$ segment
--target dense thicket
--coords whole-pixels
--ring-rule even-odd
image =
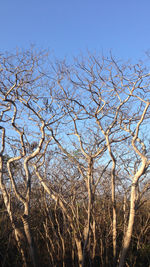
[[[75,60],[70,64],[64,61],[57,61],[51,64],[47,54],[33,49],[26,51],[18,51],[12,54],[6,53],[0,56],[0,134],[1,141],[0,164],[0,258],[1,266],[77,266],[81,267],[96,266],[150,266],[150,205],[149,192],[150,184],[149,175],[150,155],[149,151],[150,93],[150,73],[141,61],[137,64],[125,63],[116,60],[111,56],[107,58],[90,55]]]

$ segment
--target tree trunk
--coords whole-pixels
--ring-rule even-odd
[[[132,235],[133,228],[135,216],[135,204],[136,190],[135,183],[133,183],[132,186],[131,190],[130,207],[129,221],[126,233],[125,232],[123,247],[119,263],[119,267],[123,267],[125,262],[125,257],[126,259],[127,252],[129,248],[130,243]]]
[[[27,215],[23,215],[22,217],[22,221],[23,223],[24,229],[26,236],[29,246],[29,250],[32,262],[34,267],[38,267],[38,261],[37,256],[35,252],[35,249],[31,234],[28,220],[28,216]]]
[[[75,236],[75,239],[77,250],[79,265],[79,267],[82,267],[83,256],[82,249],[81,241],[77,238]]]
[[[7,210],[7,212],[9,216],[13,230],[14,230],[15,237],[17,244],[18,249],[22,257],[23,267],[27,267],[27,263],[24,249],[22,248],[21,239],[21,233],[18,228],[16,228],[13,218],[12,212],[11,211],[10,200],[10,196],[9,196],[6,188],[3,182],[3,160],[1,155],[0,157],[0,188],[2,192],[4,203]]]

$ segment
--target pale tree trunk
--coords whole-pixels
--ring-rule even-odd
[[[33,241],[31,234],[30,228],[29,226],[28,219],[29,217],[25,215],[24,216],[23,214],[22,219],[23,224],[26,237],[29,247],[29,250],[32,262],[34,267],[37,267],[38,266],[38,262],[36,252],[35,254],[35,249]]]
[[[136,154],[140,157],[141,161],[141,165],[139,169],[134,176],[132,182],[131,190],[130,203],[130,208],[129,219],[127,229],[124,236],[123,242],[123,246],[119,262],[119,267],[123,267],[124,266],[127,253],[127,252],[129,248],[132,236],[134,222],[135,218],[136,198],[136,187],[138,183],[141,176],[143,175],[150,164],[150,162],[145,155],[146,153],[146,149],[145,145],[138,136],[141,123],[143,122],[145,116],[150,104],[149,102],[147,102],[140,119],[137,124],[135,133],[132,132],[130,128],[128,130],[125,126],[125,130],[130,133],[133,137],[132,142],[132,146]],[[141,152],[139,149],[137,145],[136,144],[137,141],[141,146],[142,147]]]
[[[24,249],[23,248],[21,242],[23,235],[15,225],[14,221],[13,223],[13,218],[10,206],[10,202],[8,194],[4,185],[2,182],[1,177],[2,172],[1,169],[1,156],[0,159],[0,188],[2,192],[3,196],[3,198],[5,205],[6,208],[11,222],[12,227],[14,231],[15,237],[17,244],[18,249],[22,257],[23,265],[23,267],[27,267],[27,263]]]
[[[82,267],[85,267],[85,262],[87,252],[88,253],[90,258],[90,243],[89,245],[90,233],[91,229],[90,228],[92,216],[91,217],[93,203],[92,202],[92,175],[93,163],[93,159],[90,157],[88,160],[88,164],[87,181],[88,198],[88,212],[87,225],[85,226],[85,230],[84,239],[85,239],[83,248],[83,252]]]
[[[95,218],[93,218],[92,227],[93,241],[92,256],[92,260],[93,262],[95,257],[96,251],[96,246],[97,242],[96,237],[96,225]]]
[[[115,267],[116,265],[116,246],[117,230],[116,214],[116,206],[115,191],[115,180],[114,169],[112,171],[112,197],[113,213],[113,266]],[[114,168],[114,166],[112,167]]]
[[[25,254],[25,252],[23,248],[22,247],[22,240],[23,242],[22,237],[23,235],[18,228],[15,227],[15,224],[13,228],[14,228],[15,237],[17,244],[19,252],[20,251],[22,258],[23,263],[23,267],[27,267],[28,266],[27,261]]]
[[[24,139],[24,131],[20,131],[22,130],[20,128],[16,126],[16,122],[15,122],[17,114],[17,107],[15,102],[10,100],[7,100],[7,102],[12,104],[14,108],[14,112],[11,121],[12,126],[16,133],[19,134],[20,138],[20,143],[22,150],[18,156],[10,158],[7,162],[7,168],[10,180],[16,197],[23,205],[24,207],[24,212],[23,216],[21,216],[24,228],[24,232],[29,246],[29,251],[31,258],[32,263],[34,267],[38,266],[37,260],[37,256],[35,254],[35,249],[34,247],[30,229],[29,224],[30,203],[31,185],[31,176],[29,170],[28,164],[30,160],[37,156],[40,151],[45,138],[44,133],[44,121],[42,124],[41,128],[42,136],[38,145],[37,149],[24,159],[24,167],[26,178],[26,191],[25,196],[22,194],[18,188],[14,175],[12,171],[12,164],[22,159],[26,156],[26,151]],[[3,143],[4,145],[4,141],[3,139]]]
[[[144,174],[146,166],[147,166],[147,161],[145,157],[143,156],[142,160],[142,164],[140,168],[137,172],[133,179],[131,189],[130,204],[130,208],[129,219],[127,229],[125,233],[123,242],[123,246],[121,254],[119,263],[119,267],[123,267],[125,262],[126,255],[130,245],[133,229],[134,222],[135,218],[136,198],[136,186],[140,177]]]
[[[124,218],[123,225],[124,223],[123,228],[123,234],[125,235],[127,224],[127,210],[126,212],[127,199],[126,192],[125,192],[123,206]]]
[[[75,241],[77,249],[78,259],[79,263],[79,267],[82,267],[83,257],[82,248],[81,241],[76,237],[75,236]]]
[[[15,157],[8,160],[7,165],[7,167],[10,179],[15,193],[15,195],[19,201],[23,204],[24,208],[24,213],[21,217],[23,223],[25,236],[29,246],[29,251],[31,258],[32,263],[34,267],[37,267],[38,265],[37,261],[37,257],[35,253],[35,249],[34,247],[30,229],[29,222],[30,204],[30,197],[31,185],[31,181],[30,174],[28,168],[27,163],[25,160],[24,168],[26,172],[26,181],[27,189],[26,196],[24,197],[21,195],[16,185],[15,180],[12,173],[11,167],[11,163],[16,161],[17,160],[18,160],[22,157],[18,156],[20,157]]]
[[[27,187],[25,199],[22,201],[24,205],[24,213],[22,217],[23,227],[24,225],[24,231],[28,242],[31,259],[34,267],[37,267],[38,265],[38,255],[37,255],[35,247],[31,233],[29,222],[30,210],[30,206],[31,188],[31,176],[28,165],[30,160],[31,160],[37,156],[41,150],[43,143],[45,139],[45,134],[44,130],[45,124],[42,120],[42,124],[40,129],[42,134],[41,138],[37,147],[35,151],[34,151],[28,156],[24,159],[24,168],[26,176],[26,185]],[[20,133],[19,131],[19,133],[21,137],[21,143],[23,148],[24,154],[25,156],[24,146],[23,133]]]
[[[24,203],[24,213],[22,217],[21,218],[23,223],[24,229],[24,230],[29,247],[29,251],[31,258],[33,266],[36,267],[38,266],[38,262],[37,253],[35,251],[35,247],[31,233],[29,222],[30,214],[30,206],[31,188],[31,176],[29,170],[28,163],[31,158],[34,157],[34,153],[36,154],[34,151],[33,155],[28,156],[24,161],[24,167],[26,175],[27,187],[26,197]]]
[[[130,206],[130,210],[128,226],[125,234],[124,239],[123,247],[120,259],[119,266],[119,267],[123,267],[125,262],[125,257],[126,259],[127,252],[129,248],[132,235],[134,222],[135,216],[135,203],[136,191],[135,184],[133,184],[131,190]]]
[[[21,242],[21,238],[22,240],[23,235],[15,225],[13,218],[12,212],[11,210],[10,195],[8,193],[3,181],[3,171],[4,173],[3,164],[3,154],[5,146],[5,130],[6,129],[2,128],[2,147],[0,153],[0,187],[3,197],[4,203],[8,213],[11,223],[12,227],[14,231],[15,237],[17,244],[18,249],[22,257],[23,267],[27,267],[27,262],[24,249],[23,248]]]
[[[62,257],[63,263],[62,267],[65,267],[65,245],[64,236],[61,234],[60,223],[57,218],[57,212],[56,207],[57,209],[57,204],[56,202],[54,211],[55,213],[55,220],[57,224],[58,232],[59,237],[61,241],[62,251]],[[63,217],[64,219],[64,216]]]
[[[72,237],[72,254],[71,252],[72,266],[74,267],[75,265],[75,241]],[[71,238],[71,233],[69,233],[70,235]]]
[[[105,133],[106,141],[107,145],[110,156],[112,160],[112,164],[111,177],[111,183],[112,199],[113,216],[112,223],[112,227],[113,231],[112,229],[113,243],[113,266],[115,267],[116,265],[116,247],[117,231],[117,223],[116,219],[117,221],[116,210],[116,204],[115,187],[115,174],[116,164],[116,160],[111,148],[108,135],[106,134]]]

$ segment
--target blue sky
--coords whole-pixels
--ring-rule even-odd
[[[34,44],[39,48],[47,48],[54,53],[56,57],[60,58],[74,56],[87,51],[104,53],[106,56],[112,49],[112,53],[119,58],[128,59],[128,58],[135,59],[143,57],[145,51],[150,49],[150,0],[73,0],[0,0],[0,25],[1,29],[0,34],[0,47],[1,51],[6,50],[12,50],[17,47],[28,48],[30,44]]]

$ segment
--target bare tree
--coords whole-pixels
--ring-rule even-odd
[[[44,108],[38,106],[38,103],[33,105],[37,98],[37,90],[35,95],[33,89],[33,88],[39,86],[39,84],[42,80],[43,75],[37,72],[37,67],[39,66],[43,56],[42,54],[34,55],[33,51],[26,51],[28,52],[13,55],[9,55],[6,57],[1,58],[1,78],[0,82],[1,86],[0,92],[1,104],[0,102],[1,108],[2,150],[3,156],[1,154],[1,188],[5,204],[13,227],[15,232],[15,237],[21,252],[25,267],[27,264],[21,242],[20,230],[16,226],[16,221],[22,220],[24,231],[22,234],[28,242],[29,249],[33,265],[34,266],[38,266],[37,255],[35,255],[35,250],[30,229],[30,225],[29,221],[30,215],[31,184],[32,183],[31,176],[32,169],[31,168],[30,161],[34,159],[40,152],[42,148],[45,136],[42,135],[41,138],[35,138],[36,146],[33,147],[33,143],[28,138],[32,127],[37,124],[39,134],[45,126],[40,113]],[[4,150],[6,148],[6,153],[10,152],[9,158],[7,162],[7,169],[11,190],[8,191],[6,182],[4,185],[3,174],[3,168]],[[17,201],[19,201],[22,207],[21,210],[20,218],[15,218],[11,205],[11,200],[12,190],[15,195]],[[14,166],[19,163],[22,170],[21,177],[18,177],[18,174],[14,172]],[[29,121],[34,122],[29,125]]]
[[[112,57],[107,58],[94,56],[89,54],[87,58],[75,59],[72,65],[65,62],[57,62],[50,66],[45,53],[31,50],[14,54],[2,55],[0,59],[1,68],[0,73],[0,133],[1,141],[0,164],[0,187],[4,202],[15,236],[19,252],[22,256],[24,266],[28,266],[30,260],[27,256],[27,249],[22,243],[28,244],[32,266],[38,266],[38,259],[31,229],[32,212],[33,204],[34,181],[43,198],[42,209],[44,216],[42,227],[38,228],[40,236],[44,242],[51,262],[57,266],[58,257],[62,257],[62,263],[65,267],[68,247],[73,261],[78,257],[78,265],[83,267],[95,263],[97,254],[103,267],[113,261],[113,266],[124,266],[134,230],[134,224],[137,210],[142,207],[144,195],[148,192],[150,185],[147,175],[150,163],[149,154],[149,141],[145,134],[148,130],[150,97],[149,85],[150,81],[150,75],[146,68],[141,63],[134,65],[127,63],[123,64]],[[50,217],[48,204],[52,207],[53,215]],[[16,210],[12,204],[13,200],[16,204]],[[56,249],[59,253],[57,258],[55,254]]]
[[[95,57],[90,55],[87,61],[83,59],[76,61],[76,66],[71,68],[67,68],[65,63],[58,65],[57,74],[57,83],[59,87],[57,100],[62,101],[74,125],[74,129],[71,134],[77,135],[82,155],[88,160],[87,167],[88,165],[87,178],[91,175],[94,158],[100,155],[106,158],[103,152],[107,150],[112,161],[111,185],[112,195],[112,224],[113,246],[114,267],[116,265],[117,255],[116,251],[117,247],[117,225],[116,202],[115,192],[116,188],[115,184],[116,176],[115,172],[116,168],[117,158],[120,153],[113,148],[119,143],[125,149],[126,142],[130,143],[132,147],[139,159],[139,169],[134,173],[131,188],[131,202],[128,227],[124,239],[124,246],[120,262],[120,266],[124,265],[125,256],[130,244],[135,216],[135,209],[136,205],[135,201],[137,184],[140,178],[145,172],[149,165],[148,155],[146,155],[146,145],[140,137],[143,130],[142,125],[149,117],[149,79],[150,75],[141,63],[133,66],[129,64],[123,65],[119,64],[112,56],[108,59],[102,58],[100,60]],[[91,202],[92,196],[92,178],[90,178],[87,186],[89,202],[89,206],[88,215],[92,210],[92,206]],[[87,135],[83,135],[87,124],[89,124],[89,133],[96,138],[96,143],[92,146],[94,144],[86,139]],[[59,141],[53,136],[54,139],[62,151],[66,153]],[[100,130],[98,134],[94,131],[96,123]],[[100,144],[102,150],[96,148],[96,144]],[[86,241],[90,235],[88,229]],[[96,152],[92,154],[93,146]],[[103,139],[102,135],[104,136],[105,140]],[[86,145],[88,148],[86,152]]]

